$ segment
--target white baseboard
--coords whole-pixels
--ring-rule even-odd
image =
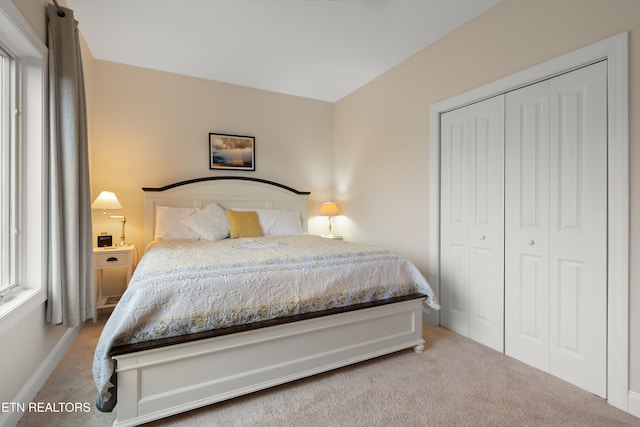
[[[37,394],[70,347],[82,328],[83,324],[77,327],[68,329],[40,366],[36,370],[12,402],[19,403],[23,403],[26,405],[34,399]],[[19,412],[6,412],[0,416],[0,427],[8,427],[15,426],[23,414]]]
[[[629,391],[628,396],[628,412],[633,415],[640,418],[640,393],[632,391]]]

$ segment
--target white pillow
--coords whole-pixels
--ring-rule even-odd
[[[286,235],[297,235],[304,234],[300,222],[300,216],[298,212],[294,211],[274,209],[239,209],[241,208],[233,210],[244,211],[253,211],[257,212],[261,227],[265,236],[272,236],[277,235],[281,236]]]
[[[200,235],[184,223],[184,219],[200,211],[196,208],[184,208],[176,207],[156,206],[156,216],[155,239],[170,240],[200,240]]]
[[[299,235],[304,234],[300,221],[300,216],[298,212],[285,210],[280,210],[273,224],[267,235]]]
[[[197,213],[187,217],[182,221],[199,235],[201,239],[212,241],[221,240],[229,237],[230,231],[228,222],[226,212],[221,206],[214,202],[209,205]]]

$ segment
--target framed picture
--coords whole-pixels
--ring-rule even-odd
[[[249,136],[231,135],[225,134],[209,133],[209,154],[210,169],[248,170],[255,171],[255,137]]]

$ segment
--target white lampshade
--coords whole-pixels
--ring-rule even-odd
[[[114,193],[109,191],[102,191],[92,204],[91,207],[94,209],[110,210],[113,209],[122,209],[123,207]]]
[[[325,203],[324,203],[320,211],[320,215],[325,216],[336,216],[341,214],[341,212],[339,208],[335,203],[331,202],[327,202]]]

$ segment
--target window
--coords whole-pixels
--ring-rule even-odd
[[[0,186],[1,190],[0,195],[0,299],[4,296],[6,292],[15,286],[15,237],[13,232],[15,228],[12,207],[16,205],[13,197],[15,193],[14,188],[15,181],[12,177],[15,169],[14,155],[15,151],[14,143],[15,139],[12,134],[13,122],[14,97],[12,93],[13,83],[13,72],[14,60],[8,53],[0,48]]]
[[[0,296],[0,335],[40,307],[46,299],[46,260],[47,234],[45,208],[47,159],[46,154],[46,103],[47,49],[17,9],[11,0],[0,0],[0,211]]]

